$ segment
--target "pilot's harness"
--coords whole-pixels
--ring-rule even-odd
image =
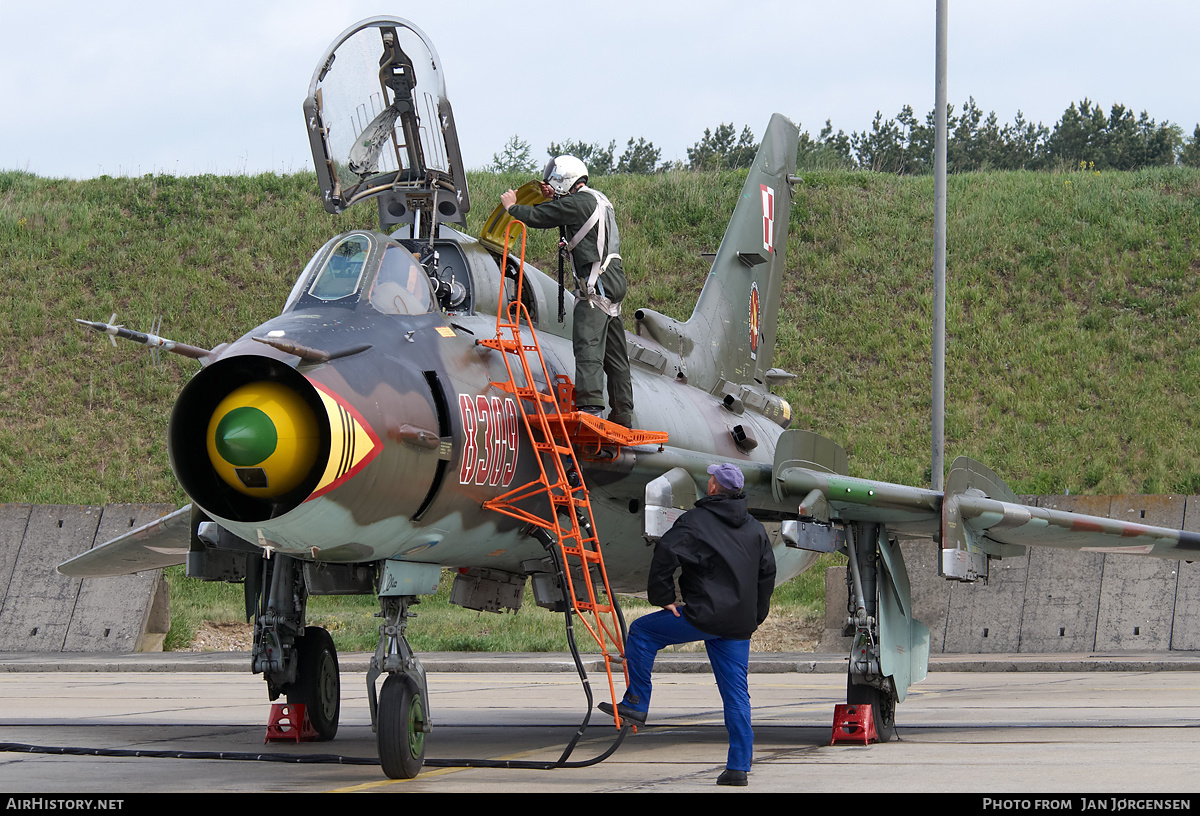
[[[619,254],[619,232],[616,224],[614,207],[604,194],[583,185],[578,192],[591,194],[596,199],[596,208],[572,238],[565,240],[565,229],[560,228],[560,263],[559,276],[560,292],[559,321],[563,322],[564,310],[562,299],[563,285],[563,270],[562,263],[564,254],[569,258],[576,281],[576,297],[587,300],[592,307],[599,308],[612,317],[620,317],[621,301],[615,302],[608,298],[599,279],[613,261],[622,258]],[[575,266],[572,252],[594,226],[597,230],[597,253],[603,260],[594,260],[586,280]],[[605,248],[612,250],[605,255]]]

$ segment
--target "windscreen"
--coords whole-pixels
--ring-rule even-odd
[[[324,266],[309,288],[309,294],[319,300],[328,302],[344,298],[357,291],[364,272],[371,247],[369,238],[365,235],[357,234],[345,237],[331,252]]]

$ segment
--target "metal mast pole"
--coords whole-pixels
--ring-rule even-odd
[[[947,137],[947,37],[948,0],[936,0],[935,112],[935,193],[934,278],[932,421],[932,458],[931,463],[932,489],[940,491],[944,489],[944,456],[945,434],[944,421],[946,306],[946,212],[947,194],[946,167]]]

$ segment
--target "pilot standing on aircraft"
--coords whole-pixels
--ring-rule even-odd
[[[637,723],[645,723],[652,691],[651,675],[656,654],[663,646],[703,640],[722,697],[725,723],[730,739],[726,768],[717,779],[717,785],[746,786],[752,758],[753,738],[747,676],[751,635],[767,617],[776,574],[773,552],[763,525],[749,515],[742,470],[728,463],[708,466],[709,479],[706,496],[697,502],[694,509],[682,515],[656,544],[647,585],[648,601],[664,608],[632,622],[624,649],[630,684],[618,708],[621,717]],[[683,604],[675,604],[674,573],[680,568],[679,584]],[[603,701],[597,708],[612,715],[612,704]]]
[[[619,312],[627,287],[619,251],[619,240],[613,206],[604,195],[586,186],[588,171],[583,162],[572,156],[559,156],[546,164],[541,185],[543,196],[552,200],[537,206],[516,205],[516,192],[510,189],[500,196],[502,205],[511,216],[533,228],[563,227],[577,287],[573,319],[573,344],[575,360],[575,398],[577,409],[597,416],[602,415],[604,403],[604,378],[607,373],[611,421],[631,428],[633,408],[633,397],[624,326]]]

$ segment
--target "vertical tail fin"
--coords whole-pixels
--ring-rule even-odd
[[[694,342],[685,359],[690,383],[711,390],[721,378],[737,383],[766,383],[765,373],[771,368],[776,338],[776,319],[780,301],[792,196],[788,177],[795,174],[798,136],[798,127],[782,114],[774,114],[767,128],[693,314],[683,329]]]

